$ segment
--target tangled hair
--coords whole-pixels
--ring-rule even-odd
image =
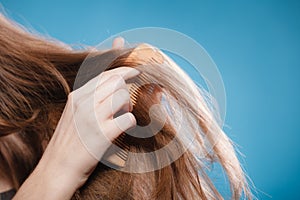
[[[44,151],[54,131],[66,103],[68,95],[72,90],[79,69],[83,62],[94,60],[100,55],[109,54],[116,56],[107,66],[107,70],[123,66],[136,67],[143,65],[148,65],[141,72],[153,82],[142,87],[139,92],[133,109],[138,125],[143,126],[149,123],[149,110],[152,105],[159,104],[166,109],[160,111],[155,115],[166,114],[166,122],[158,133],[148,138],[136,138],[127,134],[122,138],[122,142],[128,146],[130,152],[138,153],[153,152],[164,147],[172,141],[176,141],[174,146],[165,149],[161,154],[153,154],[153,158],[129,156],[126,162],[127,167],[135,167],[142,165],[157,168],[157,170],[141,173],[130,173],[112,168],[100,163],[98,165],[83,187],[76,191],[72,199],[78,200],[83,199],[223,199],[207,174],[207,165],[216,162],[220,163],[226,174],[230,183],[232,199],[239,199],[243,196],[251,200],[251,194],[243,171],[237,158],[231,141],[224,133],[216,121],[208,103],[192,80],[170,59],[160,51],[148,45],[142,45],[132,48],[94,53],[92,57],[86,59],[91,51],[76,51],[66,46],[29,33],[4,17],[0,15],[0,150],[0,175],[5,176],[13,182],[14,186],[17,190],[36,166]],[[186,148],[187,141],[192,139],[192,148]],[[172,161],[168,165],[160,167],[164,161]],[[179,109],[182,115],[176,114]],[[182,128],[178,126],[179,122]]]

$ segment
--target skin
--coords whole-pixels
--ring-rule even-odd
[[[82,87],[70,93],[63,113],[55,131],[39,163],[32,173],[22,185],[13,199],[16,200],[36,200],[34,199],[55,200],[70,199],[76,190],[85,183],[99,161],[94,155],[101,157],[110,145],[110,142],[126,130],[136,125],[135,116],[131,113],[132,107],[128,90],[125,81],[139,74],[136,69],[125,67],[121,67],[109,71],[103,72],[95,78],[91,80]],[[98,134],[97,143],[97,148],[91,153],[80,139],[77,130],[78,122],[84,127],[87,133],[91,136]],[[0,177],[0,191],[5,191],[12,187],[10,181]],[[113,48],[121,48],[124,44],[123,38],[116,38],[113,42]],[[101,125],[101,132],[99,135],[99,127],[93,124],[91,118],[96,113],[97,122]],[[114,118],[114,114],[118,113],[121,109],[124,114]],[[77,124],[74,120],[76,115]],[[114,103],[112,105],[112,99],[114,99]],[[90,104],[95,106],[86,106]],[[97,86],[95,91],[95,84]]]

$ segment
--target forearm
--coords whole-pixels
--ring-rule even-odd
[[[65,200],[71,198],[76,190],[84,184],[88,177],[92,172],[97,163],[97,161],[90,156],[84,149],[81,149],[80,144],[78,137],[73,136],[74,131],[70,129],[66,129],[65,131],[61,131],[62,135],[55,132],[42,157],[38,164],[32,173],[22,185],[15,196],[13,200]],[[67,142],[62,142],[64,138]],[[64,135],[63,139],[59,137]]]
[[[76,190],[80,185],[81,180],[76,179],[76,175],[69,174],[68,171],[62,172],[60,169],[50,168],[50,166],[45,168],[46,163],[43,159],[28,178],[23,184],[17,192],[17,193],[13,199],[16,200],[41,200],[39,199],[48,200],[63,200],[70,199],[73,195]]]

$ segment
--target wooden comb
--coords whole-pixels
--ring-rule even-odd
[[[110,164],[117,168],[121,168],[125,167],[128,156],[130,150],[130,146],[124,142],[125,136],[126,138],[126,133],[123,133],[113,141],[113,145],[107,150],[102,158],[104,160]],[[133,49],[126,59],[127,60],[132,62],[132,60],[137,60],[148,65],[152,63],[158,64],[162,64],[164,62],[164,58],[162,54],[156,49],[149,45],[145,44],[142,44]],[[137,103],[139,98],[144,91],[149,93],[153,92],[157,92],[157,90],[154,91],[154,87],[151,81],[148,76],[142,73],[136,77],[134,82],[127,84],[129,89],[130,97],[133,107],[135,107]],[[159,98],[159,95],[156,97]]]

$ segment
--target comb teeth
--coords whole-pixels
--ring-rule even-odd
[[[125,137],[125,133],[122,133],[120,136],[113,141],[114,144],[120,148],[113,147],[111,146],[105,153],[102,159],[103,159],[114,165],[118,167],[124,167],[126,163],[127,160],[130,147],[125,143],[123,141]]]
[[[118,149],[114,148],[107,150],[107,151],[103,157],[103,159],[104,159],[114,165],[121,168],[125,167],[127,159],[129,154],[130,148],[124,141],[125,137],[126,137],[126,133],[123,133],[112,142],[119,147]],[[137,104],[138,97],[141,91],[141,86],[152,82],[150,80],[144,73],[140,74],[135,82],[129,84],[130,99],[131,99],[133,106]]]
[[[119,145],[120,151],[117,151],[116,153],[119,157],[125,161],[127,160],[129,149],[130,151],[130,147],[125,143],[123,141],[125,137],[125,133],[122,133],[119,137],[114,140],[114,142],[118,147]]]
[[[136,105],[138,96],[139,96],[141,90],[141,86],[142,86],[148,83],[151,83],[149,78],[144,74],[143,73],[139,75],[137,80],[134,82],[130,84],[129,93],[130,91],[130,97],[133,105]]]
[[[133,82],[130,86],[129,90],[130,94],[130,98],[132,102],[133,105],[136,105],[138,96],[140,89],[140,87],[139,87],[134,83]]]

